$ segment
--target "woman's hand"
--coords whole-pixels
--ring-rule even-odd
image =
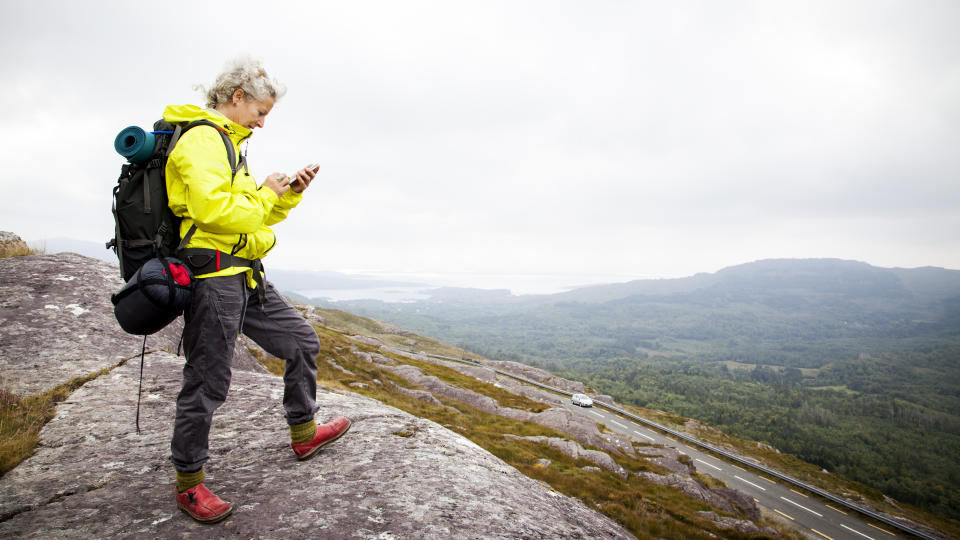
[[[320,166],[315,164],[311,164],[296,172],[294,178],[290,179],[289,187],[296,193],[302,193],[314,179]]]
[[[276,193],[278,197],[282,196],[290,187],[285,174],[281,173],[273,173],[267,176],[261,187],[268,187]]]

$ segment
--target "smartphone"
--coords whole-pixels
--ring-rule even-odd
[[[312,163],[303,168],[308,169],[312,169],[316,173],[319,168],[319,163]],[[291,185],[299,181],[299,179],[294,172],[294,175],[290,175],[291,180],[289,182]]]

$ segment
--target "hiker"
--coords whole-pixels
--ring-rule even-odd
[[[323,446],[339,438],[350,428],[351,420],[340,417],[321,425],[316,425],[316,359],[321,345],[315,331],[263,276],[261,260],[277,242],[269,226],[282,221],[301,200],[320,167],[312,164],[297,171],[292,179],[281,173],[270,174],[259,187],[247,168],[245,154],[237,164],[231,163],[220,131],[226,133],[240,157],[240,144],[250,137],[254,129],[263,127],[266,117],[287,89],[266,74],[259,61],[245,57],[230,61],[207,93],[207,109],[191,105],[167,106],[162,117],[173,125],[203,119],[211,120],[218,127],[200,126],[184,133],[169,156],[165,171],[170,210],[181,219],[180,235],[186,237],[196,224],[179,254],[196,276],[196,285],[190,307],[186,310],[183,342],[186,360],[177,406],[171,448],[176,477],[178,507],[199,522],[212,523],[226,518],[233,508],[206,488],[203,464],[209,459],[208,439],[214,412],[226,399],[231,377],[231,361],[240,331],[270,353],[285,361],[283,405],[295,456],[301,460],[310,458]]]

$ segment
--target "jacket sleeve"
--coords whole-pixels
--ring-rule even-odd
[[[266,223],[279,199],[273,191],[267,188],[258,189],[254,181],[241,181],[241,171],[231,186],[231,172],[223,139],[213,128],[198,127],[186,132],[169,157],[180,174],[186,193],[187,212],[200,229],[215,233],[233,233],[246,234],[253,233]]]
[[[284,220],[288,215],[290,210],[299,204],[303,197],[303,193],[297,193],[292,190],[288,190],[284,194],[273,207],[271,212],[266,222],[267,225],[272,225]]]

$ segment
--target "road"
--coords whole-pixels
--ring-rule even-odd
[[[609,430],[629,437],[637,441],[673,447],[690,456],[698,471],[723,481],[727,486],[751,494],[760,506],[774,512],[792,524],[807,530],[817,537],[835,540],[878,540],[896,538],[905,538],[889,528],[868,523],[855,513],[835,507],[801,491],[713,456],[609,411],[593,407],[582,408],[567,402],[566,407],[605,425]]]
[[[700,450],[678,440],[694,439],[689,436],[645,420],[619,408],[602,404],[607,410],[596,407],[582,408],[566,402],[565,407],[581,414],[592,415],[597,422],[602,422],[610,429],[636,440],[671,446],[690,456],[695,463],[698,471],[723,481],[727,486],[752,494],[759,505],[779,515],[799,529],[808,531],[811,537],[831,540],[904,538],[904,533],[928,540],[936,540],[936,537],[900,523],[884,515],[848,502],[819,488],[760,465],[752,467],[759,472],[754,472],[719,458],[725,451],[707,444],[696,442],[705,449]],[[499,369],[492,369],[497,373],[569,398],[572,393]],[[473,360],[420,352],[434,358],[491,368]],[[727,459],[751,466],[738,456],[728,454]],[[654,429],[641,424],[646,422],[653,425]]]

